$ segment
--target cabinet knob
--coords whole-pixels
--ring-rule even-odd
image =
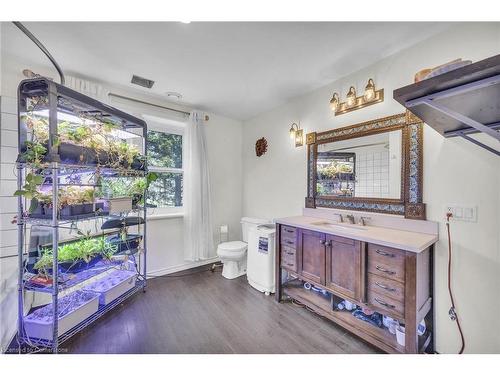
[[[324,240],[320,240],[320,244],[323,245],[327,244],[326,243],[326,241]]]

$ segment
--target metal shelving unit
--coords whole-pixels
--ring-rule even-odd
[[[394,91],[394,99],[407,108],[427,124],[446,137],[460,137],[481,147],[500,157],[500,148],[491,146],[469,135],[476,133],[483,133],[500,143],[500,54],[492,57],[398,89]]]
[[[49,135],[46,154],[42,165],[36,166],[36,174],[41,174],[50,179],[52,198],[52,215],[50,219],[29,218],[25,213],[25,202],[22,196],[18,197],[17,225],[18,231],[18,338],[20,345],[26,345],[36,349],[40,347],[50,348],[52,352],[57,353],[59,345],[86,327],[139,290],[145,290],[146,284],[147,244],[146,231],[146,203],[143,207],[128,212],[143,218],[143,222],[137,224],[139,232],[142,224],[142,246],[138,254],[125,256],[122,261],[110,262],[100,262],[90,268],[72,276],[71,280],[61,282],[58,262],[59,232],[66,224],[76,225],[85,220],[103,219],[104,215],[89,215],[72,219],[59,220],[59,189],[67,184],[60,183],[60,178],[70,173],[80,172],[85,173],[99,172],[112,177],[147,176],[147,164],[143,165],[140,170],[108,168],[95,164],[66,164],[59,153],[58,124],[67,116],[78,116],[86,120],[90,120],[115,124],[120,131],[132,133],[142,144],[143,156],[147,157],[146,142],[147,126],[144,121],[45,78],[37,78],[23,81],[19,85],[18,100],[19,155],[24,154],[31,133],[23,119],[28,112],[33,112],[32,104],[34,100],[41,104],[35,108],[38,113],[42,113],[47,119]],[[58,329],[58,320],[59,316],[58,299],[60,293],[70,289],[77,289],[87,281],[94,280],[100,275],[124,264],[125,263],[134,263],[132,268],[136,274],[134,287],[106,305],[100,306],[96,312],[60,336]],[[26,275],[25,263],[27,259],[25,237],[30,226],[51,227],[52,269],[52,285],[35,285]],[[24,328],[25,312],[25,295],[27,291],[51,294],[52,303],[52,340],[47,340],[28,337]],[[25,183],[26,169],[34,167],[22,160],[17,161],[17,186],[20,191]],[[146,202],[146,192],[144,192],[144,202]],[[103,231],[102,236],[110,233]]]

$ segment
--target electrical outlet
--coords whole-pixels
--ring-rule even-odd
[[[447,205],[445,208],[446,213],[452,213],[452,219],[454,220],[470,222],[477,222],[477,206],[461,206],[452,204],[454,205]]]

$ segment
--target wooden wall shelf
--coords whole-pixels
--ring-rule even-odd
[[[395,90],[393,94],[394,99],[400,103],[434,129],[446,137],[454,137],[459,136],[495,154],[500,156],[500,149],[491,147],[469,136],[472,133],[483,132],[500,142],[500,73],[500,54],[492,57],[410,85]]]

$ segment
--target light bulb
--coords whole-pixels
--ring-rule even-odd
[[[351,86],[348,93],[346,97],[346,102],[348,107],[349,106],[350,107],[354,105],[356,101],[356,92],[354,87],[352,86]]]
[[[334,93],[331,100],[330,101],[330,107],[332,111],[336,111],[338,107],[339,103],[339,98],[337,93]]]
[[[368,83],[365,88],[365,90],[364,97],[366,101],[371,101],[375,96],[375,88],[374,81],[370,78],[368,81]]]
[[[295,139],[295,131],[296,133],[295,129],[291,128],[289,132],[290,136],[291,139]]]

